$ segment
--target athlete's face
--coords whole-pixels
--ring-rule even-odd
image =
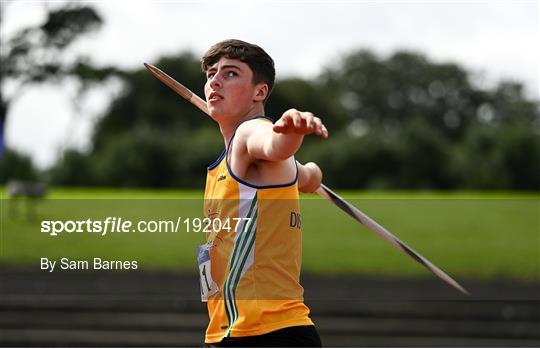
[[[234,118],[243,117],[250,113],[256,103],[263,101],[265,96],[261,96],[261,84],[254,85],[252,82],[253,72],[247,64],[239,60],[223,57],[206,71],[207,79],[205,86],[205,95],[210,115],[215,118]]]

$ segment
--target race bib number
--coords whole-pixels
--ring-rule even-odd
[[[207,302],[209,297],[213,295],[218,292],[218,287],[212,278],[211,271],[211,262],[209,250],[209,244],[205,244],[198,247],[198,263],[200,276],[201,296],[201,302]]]

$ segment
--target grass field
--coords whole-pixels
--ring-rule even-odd
[[[540,279],[540,193],[478,192],[339,192],[357,207],[376,220],[412,247],[453,276],[472,278]],[[196,246],[204,241],[202,233],[119,233],[100,236],[94,233],[65,233],[55,237],[40,231],[40,221],[45,220],[82,220],[112,216],[135,220],[148,219],[175,219],[179,217],[202,217],[201,191],[154,190],[81,189],[60,188],[51,190],[47,199],[37,204],[32,217],[28,217],[29,212],[24,202],[11,202],[4,198],[3,189],[0,211],[0,264],[39,268],[39,257],[82,259],[97,257],[110,260],[138,260],[141,269],[196,270]],[[354,221],[330,203],[314,195],[304,196],[301,203],[304,237],[303,270],[315,273],[344,273],[399,277],[418,276],[432,277],[429,272]]]

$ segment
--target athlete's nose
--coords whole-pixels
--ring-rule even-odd
[[[211,79],[210,84],[209,84],[211,88],[215,89],[220,88],[222,87],[222,83],[219,79],[218,74],[215,74]]]

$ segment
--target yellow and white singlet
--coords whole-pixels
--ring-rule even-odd
[[[291,182],[282,185],[262,186],[252,185],[235,176],[230,167],[228,157],[233,139],[216,162],[208,167],[204,209],[206,217],[223,221],[234,218],[241,219],[237,229],[225,230],[207,234],[207,243],[199,248],[199,265],[201,272],[201,290],[206,288],[205,295],[210,319],[205,338],[205,343],[216,343],[227,337],[238,337],[260,335],[280,329],[295,326],[314,325],[309,316],[309,310],[303,300],[303,289],[299,282],[302,252],[302,233],[299,221],[300,216],[297,177]],[[206,253],[205,266],[201,267],[201,257]],[[266,122],[271,119],[264,117],[258,117]]]

